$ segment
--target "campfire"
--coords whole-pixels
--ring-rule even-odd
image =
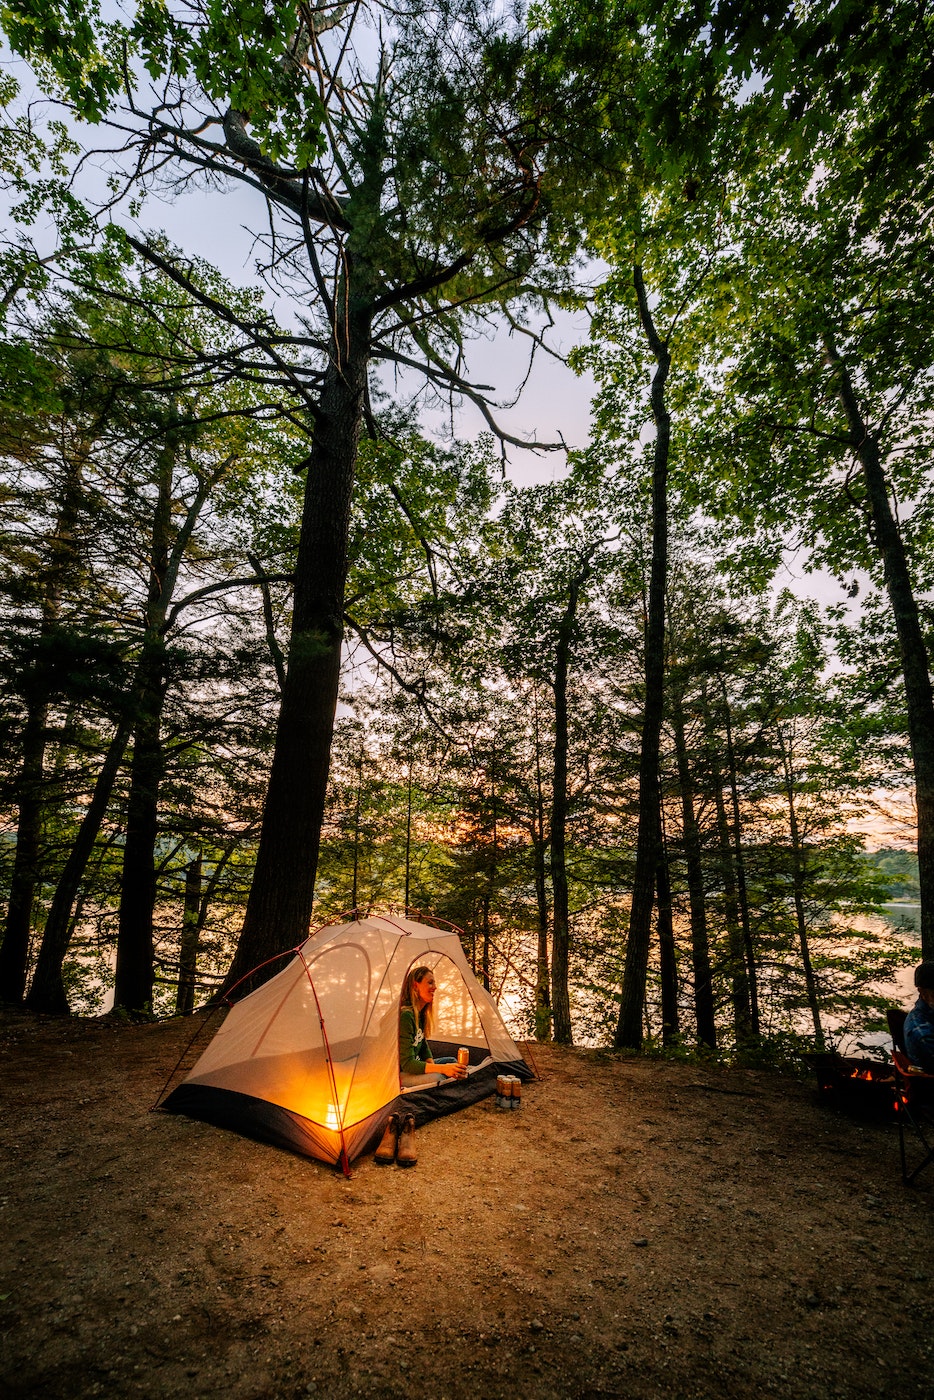
[[[819,1096],[827,1106],[856,1117],[878,1121],[891,1121],[896,1117],[900,1104],[895,1082],[894,1066],[873,1060],[823,1053],[806,1057],[817,1076]]]

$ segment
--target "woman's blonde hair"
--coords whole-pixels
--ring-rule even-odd
[[[403,986],[401,1001],[402,1007],[411,1009],[414,1015],[416,1026],[421,1028],[426,1038],[430,1038],[433,1030],[433,1007],[429,1005],[422,1005],[416,1001],[415,984],[420,982],[433,970],[429,967],[423,966],[412,968],[406,975]]]

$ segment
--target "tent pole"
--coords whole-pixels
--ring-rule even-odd
[[[338,1129],[341,1147],[339,1160],[344,1176],[349,1177],[351,1173],[347,1151],[343,1123],[343,1115],[339,1100],[329,1043],[320,1003],[308,965],[299,947],[297,955],[301,958],[315,1002],[324,1044],[332,1094],[338,1121]]]

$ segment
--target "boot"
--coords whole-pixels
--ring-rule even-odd
[[[393,1162],[396,1155],[397,1141],[399,1129],[399,1115],[391,1114],[387,1122],[383,1137],[374,1155],[374,1162],[379,1165],[387,1165]]]
[[[401,1125],[396,1156],[397,1165],[401,1167],[410,1167],[417,1164],[417,1153],[415,1143],[415,1120],[413,1114],[407,1114],[401,1120]]]

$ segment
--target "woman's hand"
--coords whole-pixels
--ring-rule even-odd
[[[458,1079],[467,1077],[467,1068],[456,1063],[452,1064],[437,1064],[431,1063],[426,1066],[426,1072],[439,1073],[449,1078]]]

